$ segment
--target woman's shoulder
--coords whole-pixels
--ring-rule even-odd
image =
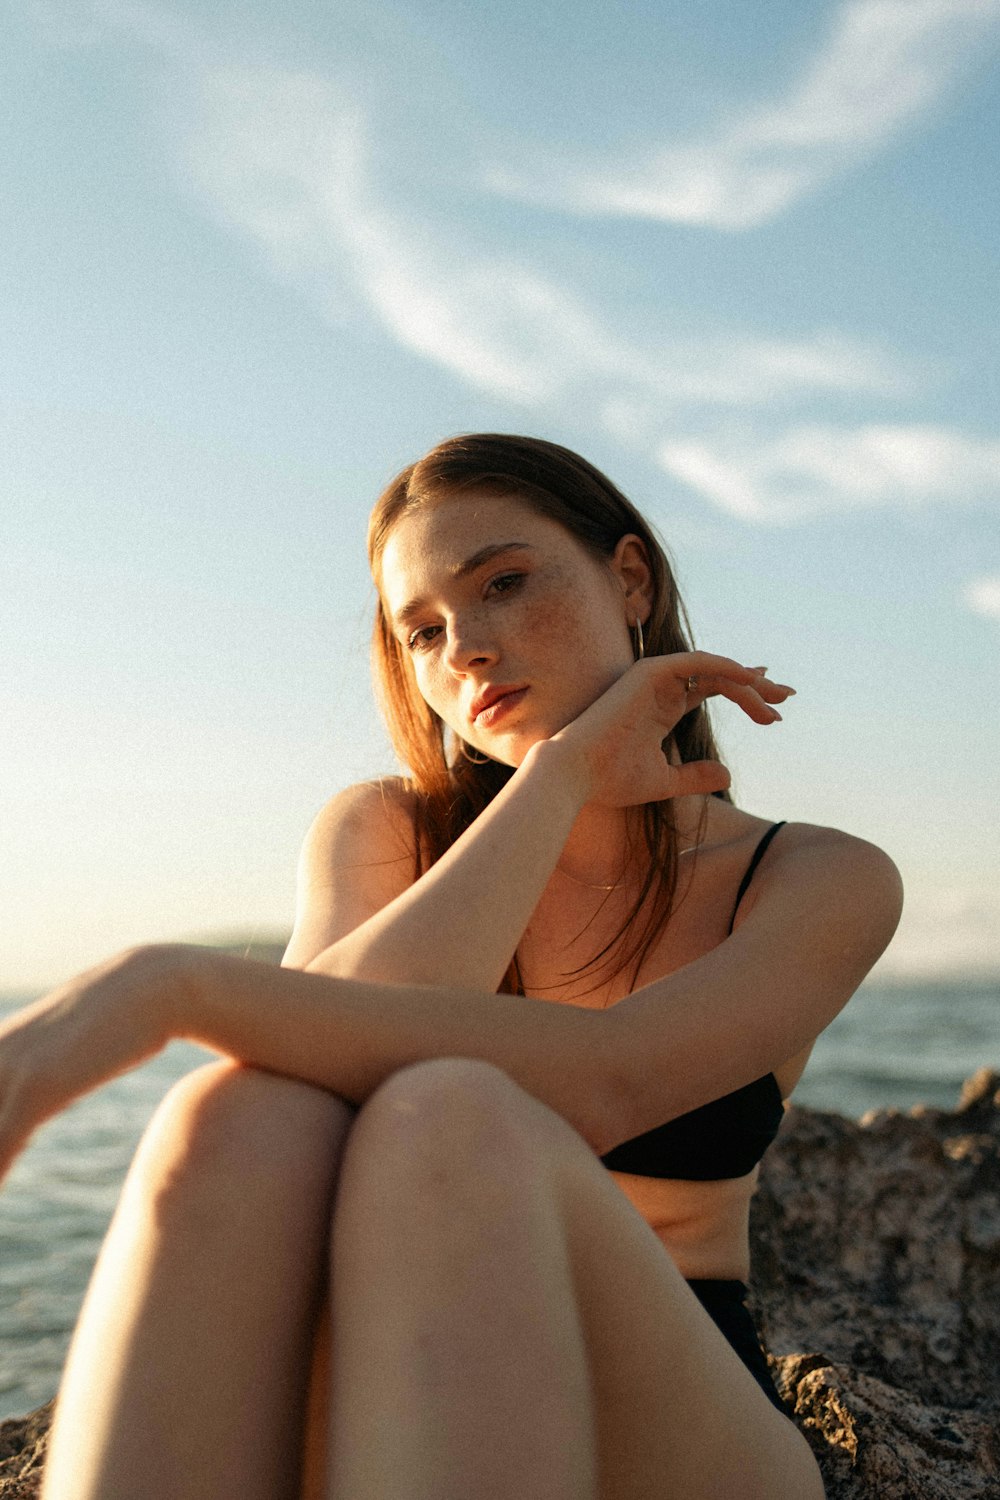
[[[829,826],[760,816],[732,804],[722,804],[707,832],[707,846],[753,852],[762,841],[767,840],[769,863],[773,866],[794,853],[820,859],[827,855],[860,863],[894,866],[889,856],[875,844],[856,835]]]
[[[872,841],[834,827],[795,821],[781,823],[781,840],[774,840],[774,848],[789,856],[793,854],[814,860],[835,859],[839,862],[877,871],[896,871],[896,867],[888,853]]]
[[[828,891],[839,882],[885,893],[890,905],[899,900],[900,874],[889,855],[871,841],[829,826],[759,816],[733,804],[719,803],[709,809],[709,820],[702,826],[697,846],[700,862],[724,885],[752,871],[752,877],[741,912],[745,917],[765,892],[804,882]]]
[[[334,794],[316,816],[304,840],[298,866],[296,923],[283,963],[291,967],[307,967],[318,955],[399,897],[416,879],[413,836],[405,815],[405,799],[395,777],[350,785]]]
[[[835,827],[787,820],[778,827],[759,863],[741,911],[744,921],[758,903],[793,892],[808,899],[810,895],[836,910],[866,906],[869,917],[877,926],[883,921],[895,927],[902,905],[902,883],[899,870],[888,853],[873,842]],[[746,850],[754,851],[774,822],[749,816],[742,835]]]
[[[410,814],[419,797],[408,780],[400,776],[380,776],[349,785],[333,794],[317,815],[317,822],[381,814],[396,818],[403,813]]]
[[[335,793],[317,813],[306,836],[302,857],[304,867],[317,873],[347,864],[406,859],[412,861],[414,849],[414,815],[418,796],[401,776],[385,776],[349,785]]]

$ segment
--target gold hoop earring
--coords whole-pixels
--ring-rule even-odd
[[[458,753],[469,763],[475,765],[483,765],[489,763],[491,758],[487,756],[481,756],[474,754],[470,754],[469,748],[463,740],[458,738]]]
[[[641,620],[637,618],[635,622],[635,630],[636,634],[635,645],[635,660],[639,661],[644,658],[644,640],[642,624]]]

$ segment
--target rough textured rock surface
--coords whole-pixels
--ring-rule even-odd
[[[792,1108],[764,1165],[752,1215],[755,1304],[781,1391],[820,1459],[829,1500],[1000,1500],[1000,1076],[983,1070],[966,1085],[957,1111],[879,1112],[855,1123],[837,1115]],[[25,1418],[0,1423],[0,1500],[34,1500],[39,1490],[51,1403]]]
[[[983,1069],[965,1085],[957,1111],[876,1112],[855,1123],[836,1115],[792,1108],[763,1167],[752,1216],[756,1310],[780,1388],[820,1460],[830,1500],[1000,1500],[1000,1076]]]
[[[40,1489],[43,1463],[53,1402],[49,1402],[28,1416],[0,1422],[0,1495],[5,1500],[34,1500]]]

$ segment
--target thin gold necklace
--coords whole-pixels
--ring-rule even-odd
[[[596,884],[582,880],[572,874],[557,863],[554,869],[572,882],[588,890],[608,892],[618,889],[624,885],[624,878],[612,884]]]
[[[586,889],[597,891],[608,892],[621,888],[625,883],[624,877],[613,884],[596,884],[582,880],[574,875],[557,863],[554,869],[572,882]],[[699,846],[696,844],[677,851],[677,858],[696,852]]]

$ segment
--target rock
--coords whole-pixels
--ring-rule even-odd
[[[764,1164],[751,1218],[754,1259],[753,1307],[770,1349],[772,1369],[787,1404],[820,1460],[829,1500],[997,1500],[1000,1495],[1000,1076],[984,1069],[967,1082],[955,1113],[918,1107],[907,1114],[877,1111],[854,1123],[840,1116],[792,1107]],[[0,1500],[35,1500],[39,1491],[51,1403],[26,1418],[0,1422]]]
[[[755,1309],[780,1389],[821,1462],[829,1500],[997,1500],[1000,1495],[1000,1076],[984,1069],[967,1082],[955,1113],[918,1107],[909,1113],[873,1112],[856,1124],[837,1115],[790,1108],[778,1140],[764,1162],[751,1216]]]
[[[5,1500],[34,1500],[40,1490],[43,1463],[54,1401],[51,1401],[26,1417],[0,1421],[0,1496]]]

